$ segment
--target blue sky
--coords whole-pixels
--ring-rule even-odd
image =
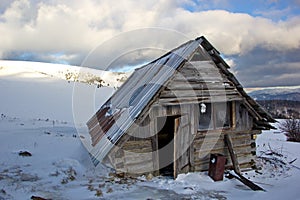
[[[271,19],[275,21],[281,20],[285,20],[289,17],[296,16],[300,14],[299,1],[293,0],[230,0],[226,1],[218,0],[213,1],[197,0],[193,0],[192,3],[188,3],[184,5],[186,9],[193,12],[197,12],[203,10],[227,10],[231,12],[240,13],[248,13],[249,15],[256,16],[266,17]]]
[[[9,60],[25,60],[58,63],[68,63],[74,65],[81,65],[92,52],[101,49],[97,61],[89,63],[90,67],[106,67],[111,63],[127,66],[140,64],[156,58],[163,53],[177,46],[186,41],[203,35],[216,47],[231,66],[232,70],[245,87],[298,86],[300,82],[300,0],[194,0],[155,0],[151,1],[135,0],[120,0],[116,3],[110,0],[1,0],[0,5],[0,59]]]

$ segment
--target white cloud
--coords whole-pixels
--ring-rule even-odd
[[[206,35],[208,39],[216,45],[216,47],[226,54],[241,54],[247,52],[260,45],[268,48],[269,49],[280,49],[284,50],[296,48],[299,48],[300,34],[300,17],[290,19],[287,21],[283,21],[276,23],[264,18],[258,17],[253,17],[247,14],[234,13],[218,10],[216,11],[210,11],[181,15],[182,17],[178,21],[182,23],[191,22],[189,27],[192,33],[195,32]]]
[[[181,32],[186,35],[191,39],[204,34],[221,52],[228,55],[233,54],[241,54],[246,53],[257,46],[263,46],[269,49],[285,50],[290,49],[299,48],[300,38],[300,17],[295,17],[285,21],[275,22],[265,18],[259,17],[254,17],[247,14],[236,13],[220,10],[197,12],[192,13],[180,7],[181,3],[178,1],[165,0],[147,1],[135,1],[121,0],[117,2],[108,0],[101,0],[73,1],[67,0],[63,1],[53,0],[39,2],[26,0],[15,0],[0,16],[0,28],[1,36],[0,41],[1,45],[0,50],[4,54],[13,51],[29,51],[37,53],[48,53],[63,52],[71,59],[78,60],[78,56],[73,55],[83,55],[102,42],[124,31],[147,27],[158,27],[172,29]],[[144,44],[149,43],[155,40],[153,35],[145,33],[143,36],[145,40]],[[167,44],[161,44],[162,48],[165,46],[170,46],[170,41],[161,41]]]

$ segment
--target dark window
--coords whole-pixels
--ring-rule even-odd
[[[210,129],[210,124],[212,120],[211,121],[212,117],[212,108],[210,103],[201,103],[199,106],[200,115],[199,122],[199,129],[201,130],[205,130]]]

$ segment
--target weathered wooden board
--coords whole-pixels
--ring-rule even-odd
[[[136,174],[145,174],[145,173],[153,171],[153,162],[151,161],[147,162],[145,162],[138,164],[127,164],[125,168],[126,169],[126,173],[138,175]]]
[[[234,90],[222,90],[224,89],[218,90],[201,90],[191,89],[187,89],[185,90],[166,90],[162,92],[160,97],[161,99],[165,98],[184,97],[194,97],[213,96],[220,96],[235,95],[239,98],[239,94]]]
[[[229,95],[223,96],[225,95],[222,95],[218,96],[211,96],[193,97],[183,97],[169,98],[159,99],[157,102],[158,105],[169,106],[173,105],[188,104],[199,104],[199,102],[208,103],[218,102],[231,101],[237,101],[242,100],[244,99],[239,96],[235,95]]]
[[[205,163],[201,164],[197,164],[195,167],[195,171],[207,171],[209,168],[209,162],[206,163],[204,164]],[[250,162],[247,161],[243,163],[240,163],[241,171],[251,169],[253,165],[253,164],[250,160]],[[232,164],[227,164],[224,166],[228,169],[232,169]]]
[[[149,115],[150,119],[149,125],[150,129],[150,133],[154,136],[151,137],[152,153],[153,171],[153,175],[159,175],[159,160],[158,143],[158,139],[157,128],[156,123],[157,125],[157,119],[153,112],[152,113],[152,108]]]
[[[199,71],[206,69],[215,69],[219,71],[215,64],[212,60],[208,61],[191,61],[186,63],[185,66],[186,69],[195,69]]]
[[[190,119],[189,115],[185,114],[187,115],[183,115],[175,120],[175,128],[178,128],[175,132],[174,141],[174,155],[176,160],[175,162],[175,166],[174,177],[176,178],[178,173],[185,173],[189,171],[190,161],[190,149],[189,149],[192,142],[192,135],[190,129]],[[187,111],[190,111],[189,106],[185,106]]]
[[[232,86],[228,84],[220,83],[211,83],[213,82],[201,83],[202,84],[192,82],[186,83],[180,82],[176,82],[176,84],[169,85],[167,88],[169,90],[184,90],[189,89],[189,90],[193,89],[194,90],[201,90],[205,91],[210,90],[232,90],[236,89]]]
[[[157,104],[153,106],[152,107],[150,114],[152,117],[152,119],[155,119],[156,117],[173,116],[178,116],[182,114],[183,113],[187,113],[183,106],[176,104],[178,105],[170,106],[162,106]]]
[[[195,140],[198,139],[203,139],[204,137],[208,138],[212,137],[213,138],[217,136],[223,135],[224,138],[224,134],[231,134],[232,139],[245,136],[253,134],[259,134],[262,132],[258,130],[241,130],[243,131],[233,129],[221,130],[223,129],[218,129],[216,130],[202,131],[198,130],[196,135]]]
[[[196,159],[195,162],[195,167],[200,167],[199,165],[209,164],[210,160],[210,154],[220,153],[225,155],[227,159],[227,163],[226,166],[228,167],[232,167],[233,165],[231,160],[230,157],[229,153],[225,152],[225,153],[221,151],[212,151],[212,152],[203,156],[201,156],[201,159]],[[238,154],[237,157],[239,163],[250,163],[254,164],[253,161],[255,157],[251,154],[247,153],[249,154]]]
[[[214,82],[229,82],[228,79],[227,79],[223,77],[216,76],[214,77],[210,76],[206,77],[201,76],[201,77],[192,76],[188,77],[183,77],[179,75],[178,76],[174,78],[174,83],[177,82],[187,82],[185,83],[193,82],[197,83]]]
[[[124,157],[124,161],[126,165],[126,166],[131,165],[143,165],[144,162],[152,162],[152,153],[135,153],[127,151],[125,151]]]
[[[251,134],[253,134],[254,133],[250,131],[248,132],[236,133],[226,132],[228,131],[220,132],[216,132],[214,133],[210,132],[206,133],[201,131],[199,135],[197,132],[196,138],[195,136],[194,142],[198,144],[199,143],[201,144],[204,140],[205,138],[205,142],[209,143],[215,141],[217,137],[218,142],[224,143],[224,135],[226,134],[230,134],[232,138],[232,139],[235,143],[237,142],[246,141],[250,141],[251,139]],[[256,130],[255,133],[257,133]],[[243,142],[242,144],[244,144]]]
[[[140,126],[138,126],[129,134],[128,135],[129,137],[127,141],[122,145],[122,149],[134,152],[148,152],[147,149],[152,150],[151,139],[150,137],[144,137],[143,138],[144,134],[139,134],[140,131],[144,132],[144,129],[147,130],[144,126],[144,128],[141,128]],[[143,151],[139,150],[143,148],[146,149]],[[134,137],[136,136],[142,136],[140,137]]]

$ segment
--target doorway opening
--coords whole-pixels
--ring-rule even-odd
[[[167,176],[174,176],[174,141],[175,123],[175,119],[179,117],[177,116],[167,116],[163,117],[158,117],[157,120],[157,130],[159,131],[157,136],[158,142],[158,147],[159,167],[159,171],[160,175]]]

